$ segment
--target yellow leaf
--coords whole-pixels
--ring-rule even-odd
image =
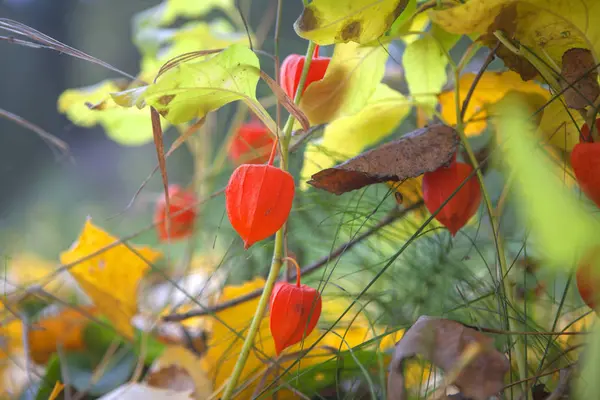
[[[294,24],[295,31],[300,36],[321,45],[327,45],[335,43],[346,43],[350,41],[358,43],[366,43],[377,39],[387,31],[408,5],[408,0],[315,0],[306,5],[303,12]]]
[[[275,124],[267,112],[256,99],[256,88],[260,74],[260,65],[256,54],[246,46],[239,44],[234,44],[218,54],[205,57],[199,61],[194,60],[180,63],[168,70],[158,78],[157,82],[150,85],[111,94],[115,102],[123,107],[131,107],[136,106],[140,109],[146,106],[152,106],[168,121],[174,124],[184,123],[196,118],[201,118],[209,112],[213,111],[231,102],[241,100],[245,102],[272,132],[278,131]]]
[[[555,99],[545,107],[538,131],[542,137],[546,139],[548,143],[569,152],[579,141],[580,130],[585,121],[581,114],[575,111],[568,109],[559,99]]]
[[[472,136],[480,134],[487,127],[488,108],[492,105],[498,102],[509,92],[515,92],[539,95],[541,99],[546,100],[550,98],[549,92],[533,82],[524,82],[517,73],[509,71],[500,73],[496,72],[485,72],[478,83],[474,92],[471,98],[464,117],[465,125],[465,134]],[[438,98],[442,107],[441,114],[447,124],[452,125],[456,125],[457,121],[455,95],[453,90],[441,93]],[[466,73],[460,79],[459,84],[460,105],[461,107],[475,78],[475,74],[471,73]]]
[[[357,113],[353,115],[339,118],[330,123],[325,129],[322,140],[317,143],[308,144],[305,153],[305,158],[301,174],[301,187],[304,191],[308,187],[306,180],[320,170],[334,166],[337,162],[342,161],[360,154],[364,149],[377,143],[391,133],[410,111],[412,104],[399,93],[384,84],[379,84],[376,90],[364,107]]]
[[[6,281],[3,285],[5,294],[9,295],[13,290],[27,287],[37,284],[56,272],[57,267],[55,263],[45,260],[34,254],[30,253],[22,253],[9,258],[8,263],[8,271]],[[59,274],[44,286],[44,290],[56,296],[64,297],[69,295],[74,290],[74,283],[65,271]]]
[[[514,28],[514,32],[507,32],[509,36],[516,38],[519,42],[526,46],[544,62],[561,67],[562,53],[571,48],[587,48],[591,50],[597,61],[600,54],[600,26],[597,22],[597,16],[600,12],[600,3],[596,0],[582,0],[575,2],[567,0],[471,0],[463,4],[456,3],[456,6],[443,10],[429,11],[430,18],[449,32],[460,34],[486,33],[493,28],[494,21],[498,18],[502,18],[503,13],[517,13],[511,16],[510,21]]]
[[[56,400],[62,391],[65,385],[63,384],[59,381],[57,381],[48,399],[49,400]]]
[[[331,122],[341,116],[355,114],[361,110],[375,91],[385,72],[385,62],[388,56],[386,49],[381,46],[373,47],[361,47],[353,43],[336,45],[332,59],[322,80],[314,82],[307,88],[301,99],[300,107],[313,125]]]
[[[83,290],[93,301],[101,313],[105,315],[114,325],[117,330],[130,339],[133,335],[133,329],[130,322],[137,310],[137,302],[136,291],[139,282],[151,263],[161,256],[161,253],[146,247],[139,248],[135,247],[136,253],[124,244],[113,245],[119,240],[97,227],[88,219],[79,238],[70,249],[62,253],[60,257],[63,264],[78,263],[68,270]],[[99,254],[80,262],[84,257],[89,256],[101,250]],[[103,251],[101,251],[109,246],[115,246]]]
[[[113,81],[103,81],[96,85],[75,89],[69,89],[62,93],[58,100],[58,111],[66,115],[74,124],[84,127],[91,127],[100,123],[110,138],[120,144],[130,146],[136,146],[151,142],[153,137],[151,121],[148,112],[133,108],[129,109],[118,107],[110,97],[110,93],[123,90],[123,85]],[[102,104],[96,109],[90,109],[89,105]],[[167,128],[165,123],[162,128]]]
[[[211,380],[214,388],[222,388],[223,384],[228,380],[239,355],[245,334],[258,304],[258,298],[216,313],[216,318],[205,317],[211,321],[212,327],[206,353],[200,364]],[[347,351],[348,346],[354,347],[383,332],[367,326],[353,324],[353,326],[336,329],[326,333],[322,341],[297,364],[298,369],[304,368],[321,363],[332,358],[332,353],[326,349],[327,346]],[[275,359],[275,346],[270,332],[268,315],[261,323],[254,345],[255,350],[251,351],[240,378],[240,382],[247,381],[248,385],[235,399],[251,399],[256,386],[263,376],[269,363],[263,359]],[[228,286],[224,288],[220,301],[225,301],[236,298],[256,289],[264,287],[265,279],[258,278],[239,286]],[[291,354],[310,347],[325,332],[315,329],[304,341],[287,349],[284,354]],[[285,399],[295,399],[295,394],[283,388],[278,393],[278,398]],[[283,369],[289,367],[293,361],[282,362]],[[274,376],[270,375],[266,380],[267,384],[271,382]],[[346,335],[345,342],[340,338]],[[242,336],[241,340],[238,334]]]

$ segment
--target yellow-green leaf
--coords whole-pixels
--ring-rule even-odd
[[[437,95],[442,89],[447,80],[447,75],[446,68],[448,64],[448,58],[445,52],[441,47],[439,42],[431,35],[424,35],[424,36],[410,43],[406,48],[402,58],[406,79],[411,96],[415,102],[424,107],[431,114],[437,103]]]
[[[266,125],[272,132],[276,131],[275,124],[267,112],[260,104],[256,98],[256,88],[260,75],[260,67],[258,58],[252,50],[242,44],[235,44],[213,56],[206,56],[203,60],[182,62],[167,71],[158,78],[157,82],[146,86],[127,91],[112,94],[114,101],[124,107],[136,106],[141,109],[147,106],[152,106],[168,121],[174,124],[184,123],[196,118],[202,118],[208,113],[217,109],[231,102],[241,100],[245,102]]]
[[[545,107],[539,128],[540,135],[548,141],[548,143],[569,152],[579,141],[580,130],[585,121],[582,115],[575,111],[568,109],[559,99],[555,99]]]
[[[464,132],[468,135],[478,135],[487,127],[488,108],[499,101],[510,92],[539,95],[542,104],[550,97],[548,91],[532,81],[524,82],[517,73],[510,71],[501,73],[493,72],[485,72],[479,81],[471,98],[464,116],[465,127]],[[441,105],[441,114],[445,122],[451,126],[457,123],[455,92],[452,90],[441,93],[438,98]],[[475,74],[469,73],[462,75],[459,82],[459,102],[461,107],[475,78]]]
[[[100,124],[110,138],[121,145],[138,146],[152,141],[152,127],[148,112],[135,109],[125,109],[116,105],[110,96],[110,92],[115,92],[123,89],[123,85],[119,85],[113,81],[103,81],[96,85],[75,89],[69,89],[62,93],[58,100],[58,110],[66,115],[74,124],[84,127],[90,127]],[[93,109],[87,105],[101,105]],[[163,129],[168,126],[163,122]]]
[[[353,43],[336,45],[333,56],[323,79],[312,83],[306,90],[301,99],[300,107],[312,124],[327,123],[341,116],[351,115],[360,111],[374,92],[383,77],[385,70],[385,62],[388,56],[386,49],[381,46],[373,47],[363,47]]]
[[[297,34],[306,39],[311,40],[320,45],[329,45],[335,43],[346,43],[352,41],[358,43],[366,43],[375,40],[383,35],[400,15],[408,4],[408,0],[315,0],[306,6],[303,12],[294,25]]]
[[[144,247],[140,248],[134,247],[136,253],[124,244],[115,244],[119,239],[97,227],[88,219],[78,239],[71,248],[60,255],[61,263],[68,264],[77,263],[68,270],[83,290],[95,304],[98,310],[110,320],[118,331],[129,338],[133,337],[133,328],[131,324],[131,318],[137,313],[137,285],[151,263],[161,256],[160,252]]]
[[[134,20],[134,28],[141,29],[149,26],[168,25],[174,22],[178,18],[198,18],[203,16],[214,10],[221,10],[228,14],[232,14],[236,12],[234,0],[204,0],[200,1],[178,0],[165,0],[156,6],[145,10],[135,15]]]
[[[304,191],[308,187],[306,180],[319,171],[333,166],[339,162],[360,154],[364,149],[377,143],[390,134],[397,125],[404,119],[413,105],[402,95],[384,84],[379,84],[375,92],[364,107],[357,113],[353,115],[339,118],[330,123],[325,129],[322,139],[316,143],[310,143],[306,148],[303,168],[301,174],[301,187]]]
[[[144,81],[151,82],[161,67],[168,61],[179,55],[199,50],[204,50],[224,48],[236,43],[248,44],[248,38],[246,33],[237,33],[229,22],[223,19],[217,19],[210,23],[202,22],[189,23],[176,30],[160,28],[148,30],[144,33],[145,37],[139,37],[137,42],[150,42],[155,43],[155,47],[142,47],[143,56],[140,76]]]
[[[597,219],[583,208],[582,204],[563,184],[555,173],[551,162],[532,134],[534,129],[526,112],[527,107],[517,101],[503,102],[499,108],[498,125],[500,133],[505,141],[502,147],[509,176],[514,179],[513,195],[518,204],[523,220],[529,223],[533,239],[540,245],[541,252],[552,264],[566,268],[570,268],[580,255],[598,243],[598,235],[600,224]]]

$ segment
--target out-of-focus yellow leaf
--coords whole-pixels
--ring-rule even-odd
[[[60,258],[63,264],[79,263],[68,270],[86,294],[90,297],[97,307],[100,313],[104,314],[114,325],[116,329],[127,337],[133,337],[133,329],[131,323],[131,319],[137,311],[137,285],[151,263],[160,257],[161,253],[146,247],[139,248],[133,247],[137,254],[124,244],[119,244],[83,261],[78,261],[114,244],[119,239],[96,227],[89,218],[85,224],[79,238],[68,251],[61,253]]]
[[[200,363],[200,358],[195,355],[183,346],[173,345],[167,347],[158,359],[153,364],[150,371],[150,379],[149,383],[152,383],[152,374],[159,373],[163,370],[170,367],[175,366],[186,372],[194,383],[194,398],[200,400],[209,398],[213,390],[211,381],[207,378],[206,374],[202,369],[197,367]],[[176,388],[162,385],[160,387],[174,389]]]
[[[549,92],[533,82],[524,82],[517,73],[509,71],[507,72],[485,72],[478,83],[467,108],[464,119],[465,123],[465,134],[470,136],[479,134],[487,127],[488,108],[499,101],[509,92],[518,92],[528,94],[537,94],[541,98],[546,100],[550,98]],[[441,93],[438,98],[442,107],[441,112],[442,116],[447,124],[451,125],[455,125],[457,121],[455,95],[453,90]],[[460,105],[461,107],[475,78],[475,74],[471,73],[467,73],[460,78],[459,85]]]
[[[518,203],[522,216],[529,225],[532,235],[532,239],[538,243],[542,252],[551,265],[566,268],[578,259],[580,255],[598,243],[599,222],[588,213],[576,199],[573,193],[564,186],[553,172],[551,162],[532,135],[533,129],[525,105],[515,101],[503,104],[498,116],[499,131],[503,139],[502,147],[509,176],[514,179],[514,187],[512,191]]]
[[[222,18],[209,22],[197,22],[189,23],[176,30],[159,28],[151,31],[153,38],[152,42],[157,45],[146,50],[143,54],[140,77],[147,82],[152,82],[160,69],[165,63],[177,56],[186,53],[202,50],[225,48],[235,43],[248,43],[248,38],[246,33],[235,32],[231,24]],[[150,37],[145,39],[150,41]]]
[[[336,45],[332,59],[322,80],[311,83],[303,95],[299,106],[313,125],[330,122],[341,116],[353,115],[361,110],[375,91],[382,79],[385,71],[385,62],[388,56],[386,51],[382,46],[374,47],[361,47],[353,43]]]
[[[159,77],[156,83],[142,87],[111,94],[116,103],[124,107],[130,107],[137,106],[140,110],[146,106],[152,106],[167,120],[174,124],[184,123],[196,118],[200,118],[213,111],[231,102],[240,100],[244,101],[273,133],[277,131],[274,121],[270,117],[268,113],[260,104],[256,98],[256,88],[260,75],[260,65],[256,54],[246,46],[239,44],[234,44],[223,51],[212,56],[207,56],[199,61],[194,60],[180,63],[167,71]]]
[[[221,388],[230,376],[239,355],[243,341],[230,328],[244,335],[250,324],[258,303],[258,298],[215,313],[218,318],[204,317],[211,321],[212,327],[206,353],[201,362],[201,367],[208,375],[212,382],[214,388]],[[354,324],[349,328],[345,327],[333,330],[325,334],[323,340],[297,364],[300,369],[321,363],[332,358],[332,353],[326,350],[326,346],[347,351],[349,346],[354,347],[382,333],[382,329],[376,330],[371,327]],[[269,327],[269,319],[267,315],[261,323],[254,345],[256,349],[251,352],[240,377],[240,382],[249,381],[247,386],[241,393],[237,395],[235,399],[251,399],[256,386],[265,373],[268,361],[264,362],[264,357],[275,359],[275,348]],[[256,289],[264,287],[265,279],[258,278],[239,286],[228,286],[224,288],[220,301],[225,301],[236,298]],[[310,347],[325,332],[315,329],[304,341],[287,349],[284,354],[291,354]],[[296,395],[287,389],[283,389],[278,392],[278,398],[285,399],[294,399]],[[402,333],[398,333],[393,337],[389,338],[385,343],[392,346],[393,339],[397,338]],[[281,363],[283,368],[289,367],[293,361],[288,361]],[[273,375],[266,379],[267,384],[272,382]],[[345,336],[344,343],[341,338]]]
[[[63,384],[59,381],[57,381],[48,399],[49,400],[56,400],[64,388],[65,385]]]
[[[5,294],[8,295],[14,290],[21,288],[25,288],[38,283],[56,272],[57,267],[55,263],[43,259],[32,253],[21,253],[9,258],[8,263],[8,270],[6,278],[6,282],[3,283]],[[51,281],[44,285],[44,290],[56,296],[66,296],[74,291],[74,283],[66,271],[64,273],[60,273]]]
[[[410,111],[412,104],[402,95],[384,84],[379,84],[375,92],[361,110],[355,114],[339,118],[330,123],[325,129],[322,139],[318,142],[308,144],[306,149],[304,162],[301,174],[301,188],[304,190],[308,188],[306,181],[314,174],[323,169],[333,166],[340,161],[344,161],[361,153],[366,148],[377,143],[391,133],[406,116]]]
[[[110,96],[111,92],[121,91],[125,86],[114,81],[103,81],[96,85],[75,89],[69,89],[62,93],[58,100],[58,111],[66,115],[74,124],[84,127],[90,127],[100,124],[110,138],[121,145],[136,146],[151,142],[153,137],[151,121],[148,111],[133,108],[127,109],[117,106]],[[96,109],[90,109],[89,105],[101,105]],[[163,129],[167,125],[163,123]]]
[[[514,37],[521,43],[530,49],[545,62],[551,65],[556,64],[560,67],[563,52],[571,48],[589,48],[595,55],[595,59],[599,60],[600,50],[600,26],[597,22],[597,16],[600,12],[600,3],[596,0],[582,0],[574,2],[567,0],[471,0],[463,4],[457,3],[454,7],[429,12],[430,18],[449,32],[460,34],[485,33],[492,29],[495,21],[503,18],[503,13],[516,13],[510,15],[510,22],[514,27],[512,32],[506,32],[510,37]]]
[[[384,34],[401,14],[408,4],[408,0],[315,0],[306,5],[302,14],[294,24],[295,31],[300,36],[321,45],[329,45],[335,43],[346,43],[350,41],[363,44],[375,40]]]
[[[160,19],[161,24],[166,25],[174,22],[176,18],[180,17],[191,18],[196,18],[205,15],[211,11],[216,9],[220,9],[226,12],[235,12],[235,5],[233,0],[205,0],[199,1],[179,0],[166,0],[161,4],[164,4]]]
[[[580,130],[585,121],[581,114],[575,111],[568,109],[560,100],[556,99],[545,107],[538,131],[540,132],[541,137],[545,138],[549,144],[570,152],[579,141]]]

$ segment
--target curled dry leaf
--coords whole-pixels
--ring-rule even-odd
[[[450,162],[457,149],[459,142],[458,135],[453,128],[443,125],[434,125],[416,130],[395,141],[381,145],[377,148],[361,154],[333,168],[329,168],[312,175],[312,179],[308,183],[317,188],[325,190],[338,195],[373,184],[389,181],[400,181],[418,176],[426,172],[430,172]]]
[[[589,49],[576,48],[572,48],[564,52],[562,59],[562,69],[561,74],[564,79],[560,81],[564,92],[565,103],[571,108],[576,109],[581,109],[593,103],[600,93],[600,87],[598,83],[598,74],[593,56]]]
[[[418,355],[430,361],[445,372],[452,370],[459,362],[464,351],[468,346],[476,344],[484,348],[473,360],[462,369],[453,383],[458,387],[463,396],[476,400],[484,400],[500,390],[503,386],[503,379],[509,368],[508,359],[501,353],[493,348],[493,339],[475,330],[454,321],[426,316],[421,316],[396,345],[395,353],[390,364],[388,384],[388,400],[403,400],[407,398],[404,382],[403,367],[406,360]]]

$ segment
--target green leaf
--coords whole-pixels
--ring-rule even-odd
[[[276,132],[276,126],[266,110],[262,107],[256,98],[256,88],[260,75],[260,65],[257,57],[252,50],[242,44],[234,44],[225,50],[213,56],[209,56],[200,61],[181,62],[161,75],[155,83],[142,87],[112,94],[114,101],[124,107],[136,106],[141,109],[147,106],[152,106],[168,121],[173,124],[185,123],[195,118],[202,118],[208,113],[234,101],[242,100],[247,104],[272,132]]]
[[[65,367],[69,378],[69,382],[76,390],[83,391],[93,396],[99,396],[112,390],[122,385],[128,381],[138,361],[136,355],[130,351],[119,350],[108,362],[101,377],[97,380],[93,377],[96,367],[87,353],[79,352],[67,353],[64,358],[65,360]]]
[[[52,392],[55,385],[57,381],[62,381],[62,376],[61,371],[60,360],[57,354],[54,354],[47,363],[46,370],[45,374],[41,382],[38,383],[39,387],[35,400],[47,400]],[[24,391],[28,393],[28,390]]]
[[[387,32],[394,22],[401,14],[408,4],[408,0],[314,0],[304,8],[303,12],[294,25],[295,30],[298,35],[306,39],[311,40],[320,45],[329,45],[335,43],[346,43],[352,41],[358,43],[367,43],[377,39]]]
[[[513,195],[518,203],[522,218],[530,224],[532,236],[541,246],[542,252],[551,264],[567,268],[579,259],[581,254],[597,244],[600,224],[593,216],[584,210],[572,192],[568,191],[553,171],[552,163],[532,135],[534,129],[525,111],[529,108],[512,97],[512,101],[499,104],[498,130],[503,143],[502,145],[509,175],[514,179]]]
[[[404,96],[384,84],[379,84],[375,92],[366,104],[360,111],[353,115],[339,118],[330,123],[325,129],[322,139],[316,143],[310,143],[306,148],[303,168],[301,174],[301,187],[304,191],[309,187],[306,180],[319,171],[333,166],[337,163],[360,154],[364,149],[379,142],[393,131],[408,114],[413,105]]]

